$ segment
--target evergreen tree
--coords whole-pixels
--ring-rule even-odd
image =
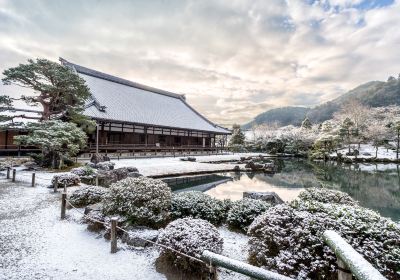
[[[13,117],[4,114],[4,111],[8,110],[8,108],[12,107],[12,100],[9,96],[5,95],[0,95],[0,123],[2,127],[3,125],[3,123],[13,119]]]
[[[86,144],[86,139],[87,137],[85,133],[73,123],[69,123],[56,120],[50,120],[37,123],[29,123],[26,128],[28,129],[29,133],[28,135],[23,135],[15,136],[14,139],[15,143],[21,145],[30,145],[39,147],[42,150],[43,160],[42,164],[46,166],[50,166],[54,168],[62,168],[64,159],[65,158],[76,155],[82,147],[83,148]]]
[[[234,124],[232,128],[232,135],[230,139],[229,143],[230,147],[232,145],[243,145],[245,140],[245,136],[241,129],[240,125],[236,124]]]
[[[311,129],[312,128],[312,124],[310,120],[306,117],[303,121],[301,125],[301,128],[307,129]]]
[[[16,67],[10,68],[3,72],[4,77],[2,80],[5,85],[13,84],[32,89],[32,94],[20,97],[29,105],[36,105],[40,104],[43,108],[41,120],[44,121],[55,119],[60,119],[66,121],[74,121],[78,123],[83,122],[88,123],[88,119],[82,118],[81,112],[83,111],[85,102],[90,96],[89,89],[82,78],[67,67],[45,59],[36,59],[36,61],[29,59],[27,64],[20,64]]]
[[[348,145],[348,151],[350,154],[351,150],[351,142],[353,135],[354,137],[355,131],[354,126],[354,122],[349,119],[351,118],[346,118],[341,125],[339,129],[339,136],[343,138],[341,139],[345,139]]]

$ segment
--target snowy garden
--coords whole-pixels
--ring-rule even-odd
[[[38,279],[55,277],[61,279],[97,279],[107,268],[107,278],[127,279],[133,276],[138,279],[199,279],[208,277],[210,272],[208,265],[198,261],[203,251],[207,250],[297,279],[337,279],[336,255],[325,243],[322,236],[326,229],[335,230],[359,253],[388,279],[397,279],[400,262],[400,230],[399,225],[373,211],[362,207],[347,194],[322,188],[307,189],[290,203],[276,204],[256,199],[244,198],[236,201],[216,199],[205,193],[194,191],[173,193],[166,183],[146,176],[174,174],[179,170],[184,173],[201,169],[210,171],[214,168],[226,168],[227,163],[210,164],[243,158],[259,154],[240,154],[236,155],[202,156],[191,162],[172,158],[119,160],[115,162],[87,163],[68,172],[54,173],[43,171],[36,171],[36,188],[29,187],[31,173],[23,163],[17,168],[16,183],[12,183],[5,179],[5,170],[0,178],[2,182],[0,205],[0,224],[3,228],[10,223],[0,235],[1,243],[10,245],[1,247],[2,272],[6,279],[29,279],[32,274]],[[60,191],[65,186],[67,190],[68,207],[65,220],[60,220],[60,195],[45,187],[52,186],[56,181]],[[109,255],[110,220],[117,218],[117,228],[118,252]],[[218,279],[248,279],[243,275],[218,267]],[[95,186],[96,178],[100,186]]]

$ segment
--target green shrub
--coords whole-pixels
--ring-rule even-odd
[[[157,243],[162,244],[193,257],[200,258],[204,250],[208,250],[217,253],[222,253],[223,241],[217,229],[210,223],[200,219],[184,218],[173,221],[164,229],[160,233],[158,237]],[[207,266],[191,259],[175,253],[176,252],[160,247],[160,258],[173,265],[181,271],[185,272],[196,273],[196,276],[207,276],[209,270]]]
[[[350,205],[357,205],[357,202],[352,199],[349,195],[343,192],[324,188],[307,188],[299,194],[298,198],[299,200],[308,201],[315,201],[325,203],[332,203]]]
[[[81,207],[100,202],[108,192],[109,190],[105,188],[97,186],[83,186],[76,190],[72,193],[69,199],[74,206]]]
[[[132,224],[154,227],[156,228],[165,225],[169,218],[169,210],[171,203],[171,190],[163,181],[146,177],[139,177],[137,178],[127,178],[112,184],[109,190],[111,191],[104,197],[104,207],[103,212],[106,214],[118,214],[126,217]]]
[[[171,215],[173,219],[183,218],[186,217],[190,217],[207,220],[211,223],[216,225],[221,224],[224,220],[226,216],[227,211],[227,207],[229,207],[229,203],[226,201],[224,202],[220,200],[214,198],[204,193],[197,191],[190,191],[186,192],[182,192],[178,193],[172,195],[171,211]]]
[[[279,205],[271,208],[254,220],[247,231],[250,236],[249,260],[253,265],[261,266],[297,279],[337,279],[336,271],[337,267],[335,255],[324,242],[322,236],[324,231],[328,229],[334,230],[345,239],[359,253],[389,279],[398,279],[397,272],[400,266],[400,228],[389,219],[384,218],[375,212],[358,206],[325,203],[296,200],[290,205]]]
[[[246,198],[240,200],[233,202],[227,215],[227,223],[231,228],[235,229],[239,229],[243,231],[246,231],[248,227],[254,220],[258,216],[267,210],[272,205],[261,200]]]

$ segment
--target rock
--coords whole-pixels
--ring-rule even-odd
[[[181,161],[188,161],[195,162],[196,160],[196,158],[192,157],[189,157],[185,158],[180,158]]]
[[[159,234],[159,231],[145,227],[132,227],[132,228],[125,229],[129,232],[128,233],[124,232],[122,236],[122,241],[126,243],[128,245],[136,247],[146,247],[154,245],[148,241],[151,241],[156,242],[157,239]]]
[[[95,164],[99,164],[97,163],[101,162],[101,160],[100,155],[96,154],[93,154],[91,158],[90,157],[90,162]]]
[[[370,156],[372,155],[368,152],[365,152],[361,155],[366,156]]]
[[[110,161],[110,157],[109,159],[108,155],[104,155],[103,157],[103,161]]]
[[[252,161],[248,162],[245,166],[245,168],[249,168],[254,171],[259,171],[264,169],[264,165],[262,164],[255,163]]]
[[[128,177],[136,178],[139,177],[144,176],[138,172],[129,172],[128,175]]]
[[[103,203],[98,203],[90,205],[89,205],[85,207],[84,214],[87,214],[93,211],[101,211],[103,205],[101,204]]]
[[[274,204],[280,204],[285,202],[274,192],[243,192],[243,198],[247,198],[256,199],[268,202]]]
[[[64,187],[64,185],[65,183],[67,187],[79,185],[80,181],[80,179],[78,175],[71,173],[66,173],[62,174],[54,175],[51,182],[52,186],[54,185],[56,179],[58,179],[58,186],[56,187]]]
[[[236,165],[233,170],[236,172],[240,171],[240,167],[237,165]]]
[[[112,170],[114,169],[115,163],[109,161],[107,162],[100,162],[96,164],[94,168],[95,168],[99,170]]]
[[[124,179],[128,177],[134,177],[134,178],[143,176],[139,174],[137,168],[133,167],[121,167],[123,168],[119,168],[111,170],[99,170],[97,174],[98,178],[99,185],[105,187],[109,187],[111,184]]]

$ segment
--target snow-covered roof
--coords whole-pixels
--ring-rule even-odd
[[[191,107],[185,100],[184,96],[170,92],[150,87],[97,71],[69,62],[64,59],[60,58],[62,64],[72,68],[83,78],[90,89],[92,100],[87,104],[84,114],[92,118],[96,119],[125,122],[140,124],[159,126],[210,132],[221,134],[230,134],[230,131],[211,122]]]

